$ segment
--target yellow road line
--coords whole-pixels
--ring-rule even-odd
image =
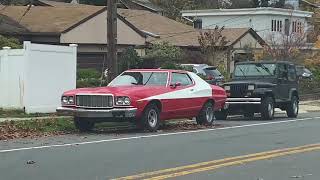
[[[115,180],[128,180],[148,178],[163,179],[167,178],[180,176],[198,172],[207,171],[206,169],[210,170],[218,168],[232,165],[237,164],[270,158],[271,157],[275,157],[302,152],[311,151],[308,149],[316,150],[320,149],[320,144],[312,144],[308,145],[290,148],[275,150],[258,153],[246,155],[227,158],[205,162],[198,163],[179,167],[165,169],[151,172],[143,173],[135,175],[123,177],[114,179]],[[152,178],[152,176],[158,176]]]
[[[145,180],[160,180],[170,178],[192,174],[216,169],[229,166],[242,164],[245,163],[261,160],[282,156],[294,154],[311,151],[318,150],[320,150],[320,146],[318,147],[316,147],[299,150],[292,151],[279,153],[275,154],[268,155],[264,156],[260,156],[253,158],[244,159],[244,160],[233,161],[221,164],[210,166],[199,168],[194,169],[186,171],[177,172],[177,173],[168,174],[160,176],[149,178]]]

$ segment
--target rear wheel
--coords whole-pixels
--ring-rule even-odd
[[[202,125],[212,125],[214,121],[214,113],[213,104],[211,102],[207,102],[203,107],[200,112],[199,114],[196,118],[196,120],[197,124]]]
[[[269,97],[265,97],[262,101],[261,106],[261,115],[262,119],[267,120],[272,120],[274,117],[274,101],[272,97],[268,96]]]
[[[93,122],[95,121],[93,121],[88,118],[78,117],[74,117],[74,123],[76,128],[80,130],[78,131],[84,132],[89,131],[93,129],[95,123]]]
[[[142,121],[144,128],[152,132],[156,131],[159,127],[160,123],[160,111],[158,107],[154,104],[148,104],[143,113],[141,121]]]
[[[291,101],[287,106],[286,108],[287,116],[291,118],[296,118],[298,116],[299,106],[298,97],[296,96],[292,96]]]

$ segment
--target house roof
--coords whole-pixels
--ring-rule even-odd
[[[196,29],[191,26],[181,23],[157,14],[148,11],[136,10],[119,10],[118,13],[123,17],[130,23],[148,35],[147,41],[151,43],[157,42],[161,42],[165,41],[177,46],[199,47],[198,38],[200,31]],[[229,42],[226,46],[229,46],[235,43],[240,38],[247,33],[251,33],[258,41],[263,42],[259,35],[256,34],[252,29],[246,28],[227,28],[221,33],[226,37]],[[200,30],[205,31],[207,30]]]
[[[314,14],[311,12],[298,10],[286,9],[279,8],[265,7],[261,7],[257,8],[253,8],[233,9],[215,9],[195,10],[185,10],[181,11],[182,15],[182,16],[186,17],[207,16],[242,16],[240,15],[247,16],[248,14],[253,15],[281,15],[285,16],[302,17],[310,17]]]
[[[25,33],[29,31],[24,27],[22,26],[16,21],[7,16],[3,15],[0,14],[0,34],[5,33],[14,33],[12,34],[21,33]]]
[[[12,21],[12,25],[14,25],[25,30],[20,33],[27,31],[29,35],[30,33],[37,34],[54,34],[58,35],[62,33],[70,30],[89,19],[101,13],[106,11],[106,7],[96,6],[76,6],[50,7],[36,6],[32,7],[20,6],[8,6],[0,12]],[[161,42],[165,41],[177,46],[186,47],[199,47],[198,39],[199,31],[190,26],[149,11],[141,10],[118,9],[119,19],[141,35],[146,37],[147,42],[152,43]],[[233,44],[246,34],[251,33],[258,41],[263,42],[259,36],[251,29],[245,28],[239,28],[235,29],[226,29],[221,33],[227,37],[228,42],[227,47]]]
[[[7,6],[6,8],[2,9],[1,14],[9,17],[27,29],[31,32],[42,33],[61,33],[69,28],[74,26],[104,11],[105,11],[105,7],[97,6],[66,6],[56,7],[32,6],[34,7],[26,6]]]

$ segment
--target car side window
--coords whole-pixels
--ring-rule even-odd
[[[289,65],[288,72],[288,80],[291,81],[295,81],[296,79],[296,73],[294,65]]]
[[[185,86],[192,85],[192,81],[190,77],[185,73],[172,73],[172,77],[171,84],[180,83],[181,83],[181,86]]]

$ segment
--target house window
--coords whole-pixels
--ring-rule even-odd
[[[271,30],[274,32],[282,32],[282,29],[283,25],[281,20],[272,20]]]
[[[292,24],[292,32],[295,33],[300,33],[300,34],[304,32],[302,31],[304,31],[302,22],[297,21],[293,21]]]

